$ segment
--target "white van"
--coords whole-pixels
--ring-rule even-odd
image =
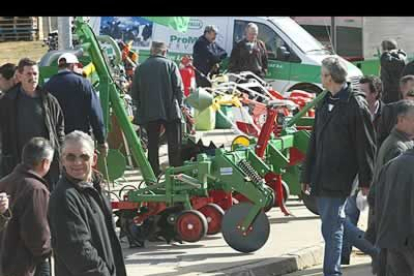
[[[149,56],[149,48],[152,40],[158,40],[166,42],[169,46],[169,57],[179,61],[182,55],[192,54],[194,42],[202,35],[206,25],[216,25],[219,30],[216,41],[227,51],[229,57],[234,44],[243,38],[246,24],[253,22],[259,26],[259,37],[265,44],[268,52],[269,68],[266,80],[278,91],[283,93],[296,89],[315,92],[321,91],[320,75],[321,61],[331,53],[319,42],[289,17],[191,17],[187,33],[181,33],[172,29],[149,21],[141,17],[102,17],[98,18],[91,18],[90,24],[97,33],[109,35],[116,39],[121,39],[127,42],[133,39],[133,48],[139,51],[141,61]],[[349,79],[354,86],[358,86],[362,72],[353,64],[345,60],[348,67]],[[224,60],[224,66],[228,63]]]

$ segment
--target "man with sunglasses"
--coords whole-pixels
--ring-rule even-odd
[[[80,63],[77,57],[71,53],[63,53],[58,59],[58,74],[54,75],[45,85],[44,88],[57,98],[63,112],[65,120],[65,135],[75,130],[79,130],[91,135],[91,129],[94,136],[98,143],[100,153],[106,154],[108,149],[108,145],[105,140],[105,131],[102,108],[98,96],[89,80],[82,77],[82,72],[79,67]]]
[[[97,156],[95,152],[94,142],[90,136],[80,131],[75,131],[65,136],[62,149],[61,160],[64,170],[56,188],[52,193],[50,200],[49,211],[50,224],[52,239],[52,245],[55,255],[55,274],[61,276],[101,275],[106,276],[127,276],[121,248],[115,229],[109,204],[102,191],[102,176],[92,168],[97,163]]]

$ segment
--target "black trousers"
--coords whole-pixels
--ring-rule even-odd
[[[159,160],[159,144],[160,128],[163,124],[166,130],[168,145],[169,166],[182,166],[181,153],[182,134],[181,127],[181,121],[179,120],[171,121],[167,122],[162,120],[158,120],[149,122],[145,127],[147,132],[148,142],[148,156],[149,162],[156,176],[157,176],[161,173],[160,169]]]
[[[414,276],[414,249],[406,247],[407,248],[395,249],[387,249],[387,276]]]

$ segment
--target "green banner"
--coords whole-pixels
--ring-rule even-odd
[[[146,19],[154,22],[158,24],[166,26],[178,31],[184,33],[187,31],[190,19],[190,17],[143,17]]]

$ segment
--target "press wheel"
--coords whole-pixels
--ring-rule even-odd
[[[224,210],[218,205],[213,203],[209,203],[198,210],[199,211],[206,217],[208,225],[207,235],[213,235],[218,233],[222,230],[221,229],[222,220],[224,216]]]
[[[314,196],[305,194],[302,190],[301,193],[301,197],[305,206],[307,207],[307,209],[316,215],[319,215],[319,213],[317,205],[316,197]]]
[[[227,211],[223,219],[222,228],[223,237],[229,246],[238,251],[245,253],[253,252],[259,249],[265,244],[268,239],[270,231],[270,224],[268,219],[264,212],[262,211],[258,214],[246,233],[245,233],[240,229],[240,225],[246,217],[247,213],[253,208],[253,204],[246,202],[244,202],[233,206]]]
[[[194,210],[187,210],[180,213],[177,218],[176,223],[176,231],[181,239],[182,240],[188,242],[196,242],[200,240],[207,234],[208,226],[207,220],[205,216],[201,212]]]

